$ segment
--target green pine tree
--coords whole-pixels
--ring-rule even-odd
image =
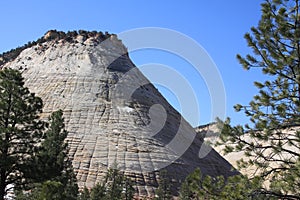
[[[300,125],[300,29],[299,0],[267,0],[262,4],[262,15],[257,27],[251,28],[251,32],[244,35],[249,47],[253,50],[253,54],[244,57],[237,55],[238,59],[245,69],[259,68],[266,76],[266,81],[262,82],[254,82],[260,91],[249,104],[245,106],[241,105],[235,105],[236,111],[242,111],[250,118],[250,123],[243,126],[230,126],[230,119],[221,124],[222,128],[221,140],[226,144],[226,152],[238,152],[243,151],[248,159],[240,160],[239,165],[240,168],[254,167],[257,169],[253,175],[261,177],[262,179],[271,181],[270,187],[266,187],[259,192],[263,195],[286,199],[300,199],[300,173],[299,169],[300,157],[300,130],[296,127]],[[250,140],[245,137],[245,133],[249,136]]]
[[[90,195],[90,200],[107,200],[109,199],[106,194],[106,190],[107,190],[105,186],[103,185],[105,184],[101,184],[100,183],[96,184],[91,190]]]
[[[61,194],[63,199],[69,199],[67,200],[77,199],[78,191],[77,181],[75,175],[72,165],[71,161],[68,156],[68,152],[69,150],[68,145],[65,140],[68,134],[68,133],[65,129],[62,109],[52,113],[49,119],[50,125],[45,134],[43,142],[41,144],[40,150],[37,156],[36,164],[37,168],[36,173],[38,177],[36,177],[38,182],[51,181],[58,182],[63,190]],[[42,187],[46,186],[42,183]]]
[[[79,198],[77,199],[82,200],[90,200],[90,192],[86,186],[80,193]]]
[[[20,190],[16,191],[15,192],[15,200],[61,200],[66,199],[64,193],[64,188],[61,182],[53,181],[45,181],[45,182],[38,184],[37,183],[33,189],[32,187],[32,190],[25,192]]]
[[[113,168],[108,169],[103,181],[104,182],[98,183],[89,191],[86,187],[79,196],[79,200],[121,200],[119,199],[129,200],[133,199],[134,194],[134,190],[132,181],[128,178],[121,172],[117,169],[117,164],[114,164]]]
[[[62,200],[66,199],[64,193],[64,188],[61,182],[55,181],[46,181],[40,185],[33,190],[32,194],[30,194],[30,196],[32,199],[39,200]]]
[[[3,200],[7,192],[7,186],[12,183],[15,187],[19,187],[26,183],[27,179],[30,175],[30,171],[32,162],[31,162],[37,151],[36,145],[39,143],[42,136],[43,122],[39,119],[39,115],[42,111],[42,100],[29,91],[24,85],[24,81],[19,71],[8,69],[2,69],[0,72],[0,200]]]
[[[65,199],[76,200],[78,195],[78,187],[77,182],[71,162],[68,156],[68,146],[65,140],[68,134],[64,127],[63,111],[59,110],[60,111],[53,112],[49,118],[49,126],[44,134],[43,140],[40,144],[36,155],[32,161],[32,168],[28,170],[34,172],[30,177],[30,182],[25,189],[21,188],[17,188],[17,199],[24,199],[24,197],[28,199],[49,199],[53,198],[62,200]]]
[[[273,199],[268,196],[264,195],[260,195],[261,187],[261,179],[257,178],[250,180],[245,176],[241,175],[237,175],[230,177],[226,179],[222,176],[213,177],[209,176],[202,176],[201,171],[198,167],[196,170],[187,176],[181,187],[180,192],[179,200],[188,200],[192,199],[199,200],[205,200],[207,199],[212,200],[216,200],[220,199],[225,200],[241,200],[258,199],[256,200],[265,199]]]
[[[114,200],[123,199],[132,199],[133,195],[132,191],[133,191],[131,183],[129,179],[117,169],[117,165],[116,165],[112,168],[108,169],[107,176],[106,174],[104,185],[106,189],[105,195],[106,197],[106,199]]]
[[[201,187],[200,185],[202,176],[199,168],[196,169],[196,170],[187,176],[185,180],[182,184],[180,189],[179,196],[181,200],[187,200],[194,199],[197,197],[197,193],[200,189]]]
[[[159,173],[159,180],[158,187],[155,193],[156,198],[154,199],[159,200],[167,200],[171,199],[172,195],[171,194],[171,183],[168,174],[166,170],[161,170]]]
[[[133,199],[134,193],[133,183],[132,180],[125,176],[124,175],[123,186],[122,199],[126,200],[130,200]]]

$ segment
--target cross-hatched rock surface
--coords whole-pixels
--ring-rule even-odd
[[[79,34],[71,39],[57,38],[31,46],[23,50],[16,58],[2,66],[21,70],[27,87],[43,99],[44,103],[44,118],[55,110],[63,109],[66,127],[69,133],[67,140],[70,148],[70,155],[78,180],[79,187],[93,187],[97,182],[101,182],[108,168],[117,163],[118,168],[134,181],[137,196],[153,197],[154,193],[158,186],[160,170],[166,170],[173,185],[172,190],[176,195],[179,186],[186,176],[198,167],[201,168],[203,174],[229,176],[231,165],[210,147],[204,145],[202,139],[196,136],[194,129],[182,117],[164,98],[133,64],[128,55],[127,50],[114,34],[102,41],[97,35],[86,37]],[[46,37],[51,37],[48,32]]]

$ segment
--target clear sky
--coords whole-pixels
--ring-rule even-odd
[[[19,0],[1,1],[0,53],[40,38],[48,29],[55,29],[65,31],[82,29],[87,30],[107,31],[116,34],[136,28],[151,27],[158,27],[170,29],[182,33],[194,40],[205,49],[218,68],[224,84],[226,96],[226,116],[231,117],[234,124],[241,123],[248,123],[243,114],[234,112],[233,107],[236,103],[247,104],[257,91],[253,84],[253,80],[259,80],[263,78],[259,71],[244,71],[236,59],[237,52],[243,55],[252,51],[247,46],[243,36],[252,26],[256,26],[259,20],[261,12],[260,5],[264,0],[211,0],[207,1],[201,0],[180,1],[172,0],[154,0],[150,1],[134,0],[117,0],[113,1],[91,0],[54,0],[50,1],[30,0],[25,1]],[[189,63],[165,51],[145,50],[133,52],[129,55],[137,66],[144,65],[148,63],[158,63],[172,67],[184,76],[188,76],[194,72],[189,70]],[[188,114],[184,116],[194,126],[212,121],[211,110],[212,105],[207,87],[201,79],[191,78],[190,83],[196,93],[200,109],[200,119],[196,121]],[[180,111],[181,107],[177,95],[168,88],[157,86],[164,94],[167,99]]]

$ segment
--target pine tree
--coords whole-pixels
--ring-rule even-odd
[[[266,76],[266,81],[262,82],[254,82],[260,91],[249,104],[245,106],[236,104],[235,109],[238,111],[243,111],[250,120],[250,124],[236,126],[232,127],[229,119],[223,123],[221,138],[226,145],[226,152],[243,151],[248,158],[239,161],[239,168],[246,168],[251,166],[257,169],[253,175],[271,181],[270,187],[265,188],[259,192],[265,195],[288,199],[300,199],[300,173],[299,169],[300,161],[300,132],[299,128],[300,122],[300,29],[299,0],[267,0],[262,4],[262,15],[257,27],[251,28],[251,32],[244,35],[249,47],[253,50],[253,54],[244,56],[238,55],[236,56],[244,68],[248,70],[254,68],[261,69]]]
[[[59,187],[60,186],[63,191],[61,194],[63,199],[76,200],[78,193],[78,188],[76,179],[74,171],[72,165],[71,161],[68,156],[68,145],[65,140],[68,134],[65,128],[62,110],[60,110],[52,113],[49,119],[50,125],[45,134],[44,138],[37,156],[36,165],[36,181],[41,183],[50,181],[60,183]],[[42,188],[46,188],[47,184],[42,184]]]
[[[37,150],[36,145],[39,143],[42,136],[43,122],[39,119],[39,115],[42,111],[42,100],[29,91],[24,85],[24,81],[19,71],[8,69],[4,69],[0,71],[0,200],[3,200],[8,190],[7,186],[12,184],[16,187],[23,185],[26,181],[29,175],[27,173],[32,166],[30,161],[34,156]]]
[[[108,170],[102,183],[97,183],[90,191],[86,188],[82,191],[79,197],[79,200],[121,200],[119,199],[129,200],[133,199],[134,191],[131,180],[128,178],[117,169],[117,164],[114,164],[114,167],[109,169]]]
[[[79,198],[77,199],[82,200],[90,200],[90,192],[86,186],[80,193]]]
[[[16,191],[16,200],[31,199],[51,200],[53,199],[62,200],[66,199],[71,200],[76,200],[78,195],[78,187],[77,182],[71,162],[68,156],[68,146],[65,140],[68,134],[64,127],[63,111],[59,110],[60,111],[53,112],[49,118],[49,123],[44,134],[43,140],[40,144],[36,156],[32,159],[33,167],[29,170],[34,172],[30,177],[30,184],[27,185],[26,189],[32,192],[24,192],[23,188]]]
[[[90,200],[106,200],[110,199],[106,196],[106,190],[107,190],[105,186],[103,184],[99,184],[99,183],[95,185],[96,186],[92,188],[91,191],[90,196]]]
[[[179,195],[181,200],[186,200],[195,199],[197,195],[198,190],[199,191],[201,187],[200,185],[202,176],[199,168],[198,167],[195,171],[188,175],[185,180],[182,184],[180,190],[180,195]]]
[[[64,200],[66,199],[64,193],[64,188],[61,182],[55,181],[46,181],[44,182],[33,190],[32,194],[31,194],[28,196],[32,199],[39,200]]]
[[[117,169],[117,165],[115,164],[113,168],[108,169],[103,185],[106,189],[105,194],[105,199],[115,200],[122,199],[132,199],[133,195],[133,189],[131,181],[123,174]]]
[[[155,193],[156,198],[154,199],[159,200],[166,200],[171,199],[172,195],[171,194],[171,189],[170,191],[171,185],[170,180],[166,170],[161,170],[159,173],[159,185]]]
[[[123,183],[124,187],[123,185],[122,199],[126,200],[130,200],[133,199],[134,193],[133,183],[132,180],[125,176],[124,177]]]
[[[214,200],[222,199],[223,200],[230,200],[234,199],[245,200],[252,199],[250,200],[258,199],[256,200],[265,199],[273,199],[268,196],[264,195],[262,196],[259,192],[261,188],[261,179],[257,178],[250,180],[245,176],[241,175],[237,175],[229,177],[226,179],[222,176],[212,177],[207,175],[203,177],[199,168],[196,169],[196,170],[187,176],[181,187],[179,199],[182,200],[188,200],[192,199],[203,200],[207,199]]]

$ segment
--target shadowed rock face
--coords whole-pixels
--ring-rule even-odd
[[[92,187],[103,178],[107,169],[117,163],[119,168],[134,181],[137,195],[142,196],[153,196],[155,190],[158,186],[159,170],[166,170],[173,184],[173,191],[175,195],[180,183],[191,172],[199,166],[204,174],[229,176],[231,165],[217,153],[209,147],[204,145],[202,139],[196,136],[194,129],[180,115],[162,96],[134,65],[129,58],[126,49],[120,41],[113,35],[101,42],[96,36],[84,37],[77,35],[71,42],[60,38],[32,46],[22,51],[16,59],[3,65],[2,67],[9,67],[22,70],[27,87],[43,99],[44,103],[44,118],[57,109],[63,109],[66,127],[69,133],[68,139],[70,150],[70,154],[80,187]]]

